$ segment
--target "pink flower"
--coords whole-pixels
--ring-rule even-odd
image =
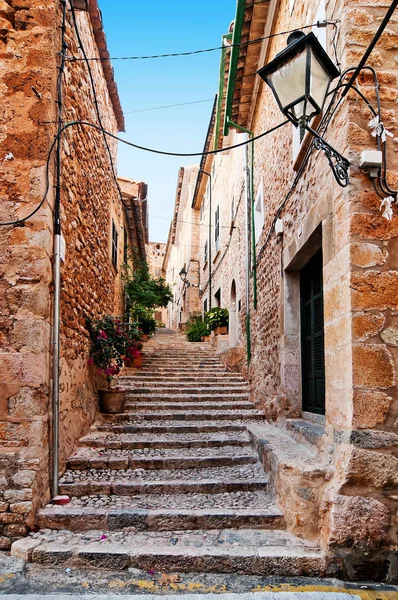
[[[94,361],[92,357],[90,357],[87,362],[89,366],[90,365],[93,365],[94,363]]]
[[[99,336],[98,337],[103,339],[107,339],[108,338],[107,334],[103,331],[102,330],[99,332]]]

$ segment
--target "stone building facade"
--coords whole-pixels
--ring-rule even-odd
[[[0,72],[2,113],[0,117],[0,198],[2,223],[23,219],[40,206],[36,213],[18,226],[0,226],[0,514],[0,548],[8,548],[11,540],[22,535],[35,524],[36,509],[50,498],[52,399],[53,253],[55,182],[54,155],[47,157],[57,131],[57,78],[60,59],[64,2],[56,0],[20,2],[1,0],[0,5]],[[137,193],[123,192],[115,179],[117,145],[109,138],[107,148],[102,133],[86,126],[73,126],[63,132],[61,146],[61,226],[65,247],[61,269],[60,470],[80,437],[88,430],[96,415],[98,378],[87,362],[89,346],[86,317],[96,318],[105,314],[122,314],[124,305],[120,276],[127,245],[136,247],[145,255],[146,231],[146,186],[141,184]],[[68,0],[66,7],[65,38],[67,55],[81,58],[77,30],[88,57],[102,59],[89,62],[103,127],[114,134],[124,130],[124,120],[109,58],[97,0],[73,0],[76,22],[74,26],[72,6]],[[98,123],[93,90],[85,61],[67,60],[62,78],[63,122],[86,121]],[[48,164],[48,188],[46,192],[47,160]]]
[[[162,269],[163,276],[170,287],[173,294],[173,299],[167,310],[166,326],[173,329],[178,329],[184,325],[192,313],[200,312],[199,291],[201,284],[199,266],[199,212],[192,207],[192,199],[198,175],[198,166],[180,168],[178,178],[173,220],[171,224]],[[180,272],[184,269],[187,274],[185,282],[180,276]]]
[[[269,89],[255,73],[286,46],[286,35],[267,36],[327,20],[338,20],[337,26],[313,27],[313,31],[342,72],[357,65],[391,4],[386,0],[282,0],[237,7],[234,30],[222,37],[234,47],[224,49],[217,108],[212,118],[205,148],[223,150],[217,155],[203,156],[201,168],[212,176],[211,218],[217,228],[211,227],[211,295],[209,286],[208,233],[205,227],[198,227],[202,310],[218,304],[231,310],[229,345],[234,347],[233,360],[242,367],[246,361],[253,398],[276,429],[270,467],[276,496],[291,531],[320,541],[329,554],[331,569],[341,566],[353,577],[395,577],[398,567],[394,553],[397,543],[398,432],[397,349],[398,212],[395,206],[390,221],[380,211],[381,200],[369,175],[358,168],[360,152],[377,147],[369,123],[373,115],[359,94],[351,89],[329,120],[327,111],[313,126],[320,127],[324,138],[352,162],[349,187],[339,188],[323,153],[314,149],[309,133],[301,140],[291,123],[253,142],[253,150],[226,149],[241,142],[246,134],[257,136],[285,120]],[[398,169],[396,116],[398,20],[393,16],[367,63],[377,71],[380,87],[381,118],[393,137],[387,136],[388,158],[387,183],[396,190]],[[278,446],[278,431],[285,432],[314,451],[314,462],[311,466],[298,455],[285,465],[282,446]],[[200,214],[199,223],[209,224],[209,176],[199,172],[192,205]],[[362,70],[355,85],[376,108],[375,81],[370,70]],[[246,173],[250,170],[253,177],[252,194],[248,202]],[[314,327],[308,335],[306,317]],[[262,43],[245,44],[262,37]],[[319,343],[312,334],[319,330]],[[313,352],[313,364],[306,353]],[[280,234],[274,227],[277,217]],[[237,354],[250,360],[237,360]]]
[[[147,261],[150,273],[153,278],[158,278],[162,277],[162,270],[164,258],[166,250],[166,244],[159,242],[149,242],[146,247],[146,251]],[[157,308],[154,315],[155,319],[160,323],[165,324],[167,319],[167,313],[165,308]]]

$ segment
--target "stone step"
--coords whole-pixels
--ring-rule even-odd
[[[259,458],[251,450],[227,446],[222,448],[193,448],[183,450],[179,449],[149,450],[123,450],[101,448],[97,449],[79,449],[67,462],[67,469],[72,470],[101,469],[185,469],[228,466],[248,464],[255,464]]]
[[[211,386],[225,384],[233,386],[248,386],[248,383],[242,378],[237,377],[235,378],[226,373],[218,377],[207,377],[204,373],[200,376],[184,377],[182,380],[180,377],[173,375],[174,376],[165,375],[161,376],[157,375],[153,375],[144,377],[142,371],[138,371],[136,375],[132,376],[123,375],[118,378],[119,383],[131,383],[144,386],[149,384],[154,386],[168,384],[172,385],[177,384],[181,384],[181,386],[187,386],[191,384],[207,386]]]
[[[237,401],[248,401],[249,394],[236,393],[214,394],[205,393],[192,395],[183,393],[181,394],[166,392],[159,390],[149,393],[134,393],[130,390],[125,390],[128,392],[126,396],[132,400],[135,399],[142,401],[158,401],[162,403],[169,402],[175,403],[176,402],[196,402],[200,401],[203,405],[204,402],[211,403],[220,403],[228,401],[232,402]],[[251,402],[249,402],[251,406],[255,405]]]
[[[140,374],[147,373],[149,372],[153,373],[155,368],[158,375],[165,373],[174,374],[183,378],[186,375],[199,374],[197,375],[204,374],[210,376],[222,374],[229,374],[221,365],[217,366],[208,367],[204,366],[193,368],[192,364],[185,367],[180,367],[173,363],[168,366],[166,366],[162,363],[155,367],[152,365],[148,365],[144,363],[142,368],[138,370]]]
[[[214,420],[227,420],[231,421],[238,420],[263,420],[264,416],[262,411],[245,409],[219,411],[206,409],[205,416],[203,413],[203,409],[196,411],[186,409],[170,411],[163,410],[147,411],[140,410],[133,413],[126,412],[119,415],[124,418],[129,417],[134,420],[133,422],[138,425],[144,421],[156,422],[158,424],[162,424],[163,421],[173,421],[177,420],[192,421],[202,421],[205,419],[209,421]]]
[[[131,400],[128,400],[125,406],[126,410],[152,410],[154,411],[163,409],[168,410],[185,410],[198,409],[205,411],[212,409],[224,410],[253,409],[255,408],[252,402],[246,401],[240,401],[220,402],[216,403],[208,401],[204,402],[199,398],[190,398],[174,402],[165,402],[155,401],[151,396],[149,399],[137,397],[136,399],[132,397]]]
[[[188,530],[223,528],[249,529],[255,527],[259,529],[281,529],[285,527],[283,515],[272,503],[269,497],[263,492],[240,492],[228,494],[215,494],[211,496],[202,494],[170,495],[167,499],[160,496],[93,496],[72,499],[71,503],[66,506],[49,505],[39,511],[39,525],[42,529],[61,530],[67,529],[78,532],[96,529],[113,531],[133,527],[139,531]]]
[[[247,433],[238,431],[237,432],[231,431],[224,434],[221,432],[192,434],[188,433],[130,434],[126,433],[111,434],[102,431],[91,433],[81,439],[80,442],[81,447],[119,449],[141,449],[145,448],[158,449],[211,448],[221,448],[227,446],[244,447],[251,446],[251,442]]]
[[[179,572],[232,573],[288,577],[299,576],[323,576],[325,572],[325,557],[318,545],[311,542],[306,542],[288,533],[277,530],[273,531],[225,529],[186,531],[141,532],[110,532],[105,536],[99,531],[76,533],[67,531],[35,534],[36,538],[14,542],[12,554],[25,557],[27,561],[45,565],[80,568],[104,568],[118,570],[134,568],[172,573]]]
[[[204,421],[192,423],[186,422],[176,419],[177,420],[163,423],[150,424],[138,423],[122,413],[118,415],[103,415],[103,424],[98,423],[95,430],[102,431],[111,431],[116,434],[123,433],[139,434],[148,433],[154,434],[167,433],[200,433],[221,432],[226,433],[232,431],[246,431],[245,426],[240,424],[226,423],[222,421]]]
[[[131,469],[123,470],[111,469],[67,470],[60,480],[60,493],[78,497],[96,494],[134,495],[140,493],[160,494],[187,493],[218,493],[236,491],[266,490],[268,479],[259,463],[234,466],[180,469]]]
[[[143,386],[137,386],[137,384],[131,383],[124,383],[123,388],[129,392],[129,395],[139,395],[153,394],[158,395],[162,394],[175,396],[190,395],[199,395],[212,397],[213,396],[230,396],[235,395],[249,397],[249,391],[247,387],[238,386],[232,387],[230,385],[220,386],[200,386],[196,385],[196,387],[182,386],[165,384],[157,386],[152,386],[147,384]]]

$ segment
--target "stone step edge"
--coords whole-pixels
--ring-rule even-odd
[[[108,468],[117,470],[134,469],[160,470],[162,469],[166,470],[176,468],[181,469],[202,468],[220,466],[254,464],[258,461],[258,457],[253,454],[243,454],[235,456],[226,456],[194,457],[190,456],[172,457],[161,457],[163,456],[142,458],[116,457],[72,457],[67,460],[67,468],[71,470],[83,470],[95,468]]]
[[[52,543],[42,543],[37,540],[26,539],[14,542],[11,551],[12,556],[22,558],[27,562],[56,565],[69,565],[73,567],[89,567],[123,570],[129,568],[155,568],[163,572],[189,572],[193,571],[206,572],[253,574],[263,575],[265,570],[270,575],[284,576],[305,575],[321,576],[325,573],[326,557],[322,551],[314,548],[304,550],[299,548],[274,545],[252,549],[227,546],[214,548],[172,547],[158,545],[154,548],[137,547],[131,548],[122,544],[100,542],[80,546]]]
[[[79,448],[86,448],[90,447],[97,450],[116,449],[121,449],[130,450],[147,448],[152,449],[160,449],[158,448],[168,449],[203,448],[242,447],[250,447],[251,443],[248,437],[244,439],[228,439],[216,438],[212,440],[201,440],[199,437],[195,440],[167,440],[163,439],[155,440],[122,440],[90,439],[82,438],[79,443]],[[185,434],[174,434],[177,436]]]
[[[138,424],[134,424],[128,421],[123,424],[123,420],[98,423],[90,432],[98,431],[102,432],[125,433],[133,434],[134,433],[149,433],[153,434],[160,433],[188,434],[197,433],[211,433],[223,431],[225,432],[232,431],[245,432],[245,425],[238,425],[234,426],[229,423],[217,423],[211,422],[208,424],[196,426],[181,420],[176,419],[172,424],[158,425]]]
[[[250,529],[254,527],[263,530],[284,530],[286,525],[283,514],[274,506],[265,509],[255,508],[244,509],[240,508],[222,509],[204,508],[182,509],[156,509],[100,508],[48,506],[38,511],[39,525],[42,529],[68,530],[79,532],[100,529],[98,530],[116,531],[126,528],[133,527],[138,531],[156,531],[212,529],[229,528]]]
[[[126,496],[136,494],[183,493],[219,493],[233,491],[267,490],[269,482],[268,476],[249,479],[231,479],[227,481],[221,479],[195,480],[173,480],[161,479],[149,481],[138,480],[137,482],[125,481],[79,481],[72,483],[60,483],[60,493],[67,495],[80,497],[86,495],[98,494]]]

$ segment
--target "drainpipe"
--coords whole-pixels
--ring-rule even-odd
[[[230,48],[230,44],[232,40],[232,33],[222,35],[222,48],[220,66],[219,86],[216,119],[215,134],[214,151],[218,148],[219,133],[223,100],[224,98],[224,76],[227,50]]]
[[[211,250],[212,248],[212,174],[200,169],[200,172],[209,177],[210,184],[209,205],[209,217],[208,240],[209,241],[208,254],[209,275],[208,279],[209,299],[209,305],[208,310],[211,310],[212,306],[212,254]]]
[[[250,185],[250,172],[248,164],[248,150],[247,145],[244,148],[245,168],[244,166],[245,176],[246,204],[245,207],[245,229],[246,233],[245,240],[246,244],[245,253],[246,288],[246,314],[245,318],[246,328],[247,362],[249,366],[251,359],[251,342],[250,319],[250,280],[249,265],[250,243],[249,220],[249,216],[248,212],[250,207],[251,198]],[[248,135],[246,132],[245,136],[248,140]]]
[[[53,269],[54,287],[54,305],[52,341],[53,347],[53,375],[52,398],[52,494],[54,499],[58,494],[59,484],[59,396],[60,374],[60,298],[61,276],[61,225],[60,214],[61,192],[61,134],[63,123],[63,96],[62,89],[67,47],[65,39],[66,27],[66,0],[61,0],[63,13],[61,30],[62,40],[61,63],[59,67],[57,90],[58,120],[58,138],[56,152],[56,190],[54,208],[54,265]]]

